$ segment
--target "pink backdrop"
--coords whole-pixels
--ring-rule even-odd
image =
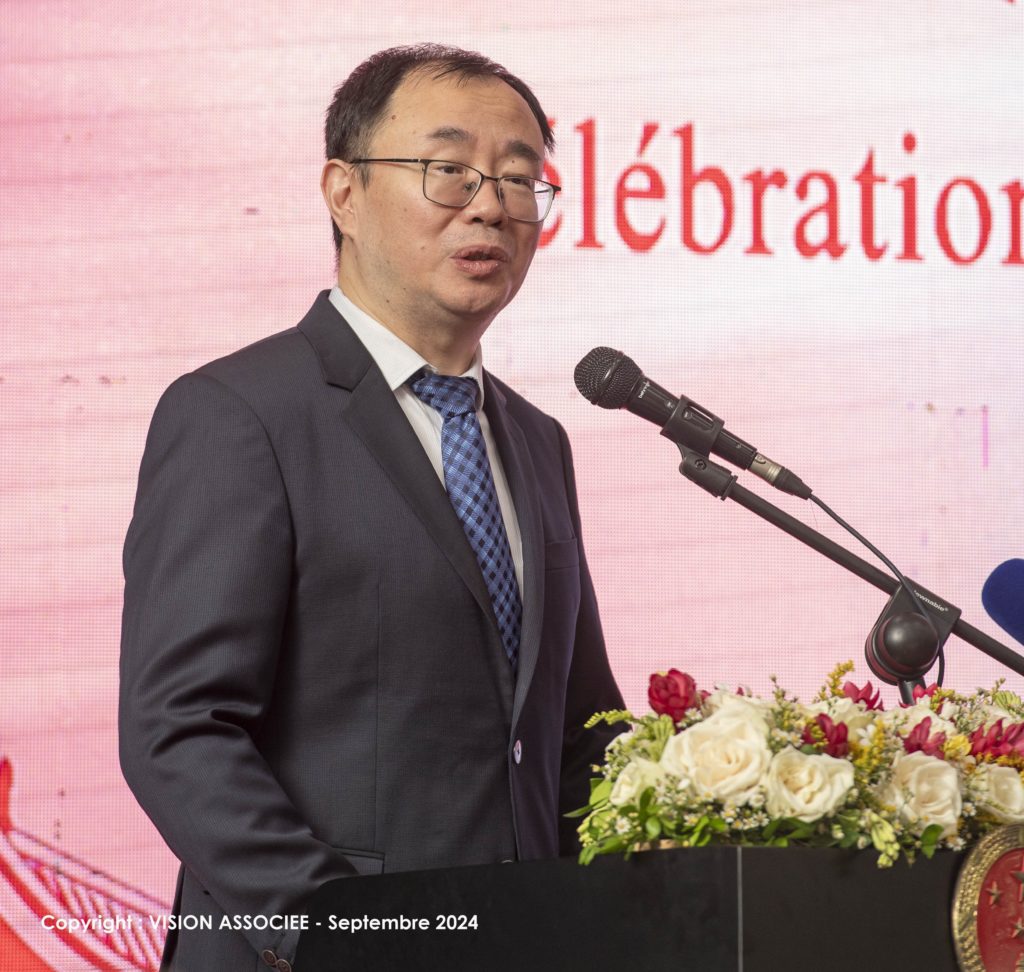
[[[0,41],[0,425],[4,450],[0,467],[0,751],[14,767],[10,814],[23,860],[68,853],[119,880],[104,900],[148,892],[169,903],[175,863],[120,778],[115,750],[122,544],[148,421],[158,395],[176,375],[295,322],[333,275],[329,222],[318,190],[324,110],[334,87],[365,55],[388,45],[431,39],[485,51],[530,81],[555,122],[557,178],[565,187],[527,286],[485,339],[485,363],[566,424],[574,444],[587,543],[615,669],[630,704],[641,707],[649,671],[682,666],[704,684],[741,681],[765,691],[770,673],[806,697],[836,661],[854,658],[863,681],[862,643],[885,597],[733,505],[716,502],[677,476],[675,449],[639,418],[592,408],[573,389],[572,367],[595,344],[625,349],[653,379],[723,415],[731,429],[795,471],[917,580],[961,606],[968,621],[1001,638],[980,607],[979,588],[996,563],[1024,555],[1022,335],[1022,7],[1002,0],[651,3],[627,22],[620,3],[592,0],[516,17],[507,4],[480,0],[469,19],[452,5],[387,0],[363,9],[315,3],[241,5],[213,0],[202,10],[177,4],[5,3]],[[71,944],[55,942],[22,914],[18,878],[0,868],[0,919],[28,928],[54,968],[72,968]],[[968,690],[1002,673],[975,649],[954,640],[947,649],[947,684]],[[831,522],[807,504],[772,493],[767,497],[844,544]],[[147,967],[145,956],[112,967]],[[29,838],[51,845],[28,854]]]

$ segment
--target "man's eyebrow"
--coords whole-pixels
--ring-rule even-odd
[[[427,133],[426,138],[432,141],[460,144],[466,144],[474,141],[474,136],[466,130],[455,126],[443,126]],[[538,165],[542,164],[543,159],[532,146],[520,139],[512,139],[507,142],[504,148],[504,155],[520,157]]]
[[[515,138],[506,144],[506,155],[522,157],[535,164],[541,165],[543,160],[533,147],[528,144]]]
[[[437,141],[459,143],[465,143],[471,141],[472,137],[469,132],[464,129],[452,126],[442,126],[427,134],[428,140]]]

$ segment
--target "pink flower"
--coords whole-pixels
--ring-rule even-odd
[[[849,751],[848,738],[848,726],[843,722],[836,723],[826,714],[822,713],[817,715],[813,723],[806,724],[803,731],[803,740],[805,744],[813,746],[818,749],[826,755],[836,758],[842,758],[848,755]],[[818,731],[811,727],[816,726]]]
[[[917,724],[904,740],[904,748],[907,753],[922,752],[926,755],[940,758],[944,758],[943,749],[946,740],[946,736],[944,732],[929,735],[931,724],[931,717],[926,717]]]
[[[865,686],[861,688],[851,681],[847,681],[842,688],[845,696],[855,702],[863,702],[869,711],[880,710],[884,708],[880,698],[880,691],[874,690],[871,681],[867,682]]]
[[[1016,723],[1004,728],[1002,718],[986,730],[981,726],[970,735],[971,756],[980,756],[995,759],[1013,754],[1024,756],[1024,724]]]
[[[695,682],[691,676],[673,668],[666,674],[651,674],[648,697],[651,708],[658,714],[668,715],[677,723],[683,719],[686,711],[699,705],[701,700],[701,694],[697,690]]]

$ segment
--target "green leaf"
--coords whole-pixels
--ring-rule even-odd
[[[814,825],[791,819],[787,821],[791,826],[791,830],[789,836],[791,840],[805,840],[812,836],[814,829]]]
[[[645,830],[647,835],[652,841],[658,839],[662,832],[662,825],[659,817],[648,817],[645,823]]]
[[[590,804],[593,806],[606,801],[609,797],[612,789],[612,785],[611,781],[602,777],[600,778],[591,778],[590,783]]]
[[[629,844],[628,840],[623,837],[614,837],[603,842],[599,845],[599,853],[603,854],[607,854],[619,852],[627,848]]]

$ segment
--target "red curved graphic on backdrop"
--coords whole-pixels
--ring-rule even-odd
[[[16,827],[11,813],[12,765],[7,758],[0,759],[0,953],[6,966],[29,972],[65,972],[89,968],[105,972],[152,972],[159,968],[163,936],[150,920],[150,915],[166,913],[167,905]],[[75,919],[83,926],[74,930],[59,926]]]

